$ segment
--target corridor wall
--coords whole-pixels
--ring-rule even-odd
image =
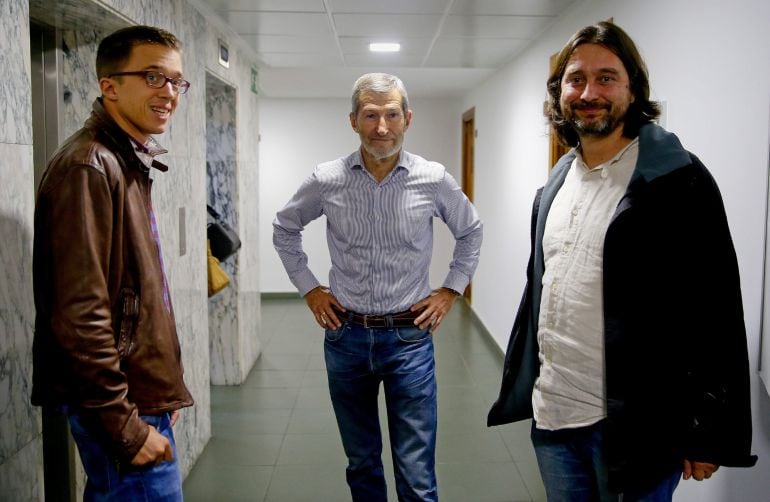
[[[545,182],[548,172],[548,132],[542,112],[551,55],[558,52],[572,34],[582,27],[611,17],[633,37],[649,67],[653,99],[665,102],[665,127],[678,135],[684,145],[702,160],[717,180],[723,196],[740,267],[749,348],[755,452],[760,460],[754,469],[721,469],[709,482],[683,482],[676,495],[676,501],[710,502],[734,500],[765,501],[770,490],[770,401],[757,374],[762,285],[770,116],[770,34],[765,26],[770,18],[770,4],[764,0],[737,0],[728,4],[712,0],[694,3],[687,0],[651,0],[643,2],[620,2],[608,0],[579,1],[560,17],[539,38],[488,81],[462,98],[463,108],[476,107],[477,144],[476,149],[478,208],[485,220],[485,243],[476,279],[474,309],[502,349],[506,345],[523,287],[529,246],[531,204],[536,189]],[[497,166],[487,170],[480,166]]]

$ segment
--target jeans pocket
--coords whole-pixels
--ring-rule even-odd
[[[336,342],[342,339],[343,336],[349,327],[347,322],[343,322],[339,329],[325,329],[325,341],[330,342]]]
[[[429,328],[421,329],[418,327],[408,327],[404,328],[396,328],[395,332],[397,337],[401,342],[410,343],[417,343],[422,342],[430,338]]]

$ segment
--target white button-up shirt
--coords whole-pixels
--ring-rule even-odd
[[[638,140],[634,140],[609,161],[590,170],[578,154],[553,202],[547,218],[543,240],[545,270],[538,329],[539,355],[541,367],[532,398],[535,421],[540,429],[553,430],[586,426],[597,422],[606,416],[606,405],[604,381],[604,334],[602,289],[604,240],[608,226],[619,202],[626,190],[638,158]]]

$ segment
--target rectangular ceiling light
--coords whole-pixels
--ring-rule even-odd
[[[400,43],[369,43],[369,50],[372,52],[400,52]]]

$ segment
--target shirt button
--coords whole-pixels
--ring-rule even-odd
[[[579,211],[578,210],[577,208],[573,208],[572,213],[573,216],[577,216]]]

